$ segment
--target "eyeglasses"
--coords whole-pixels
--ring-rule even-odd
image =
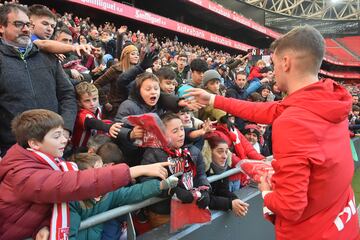
[[[29,22],[15,21],[10,24],[13,24],[16,28],[21,29],[22,29],[26,26],[28,28],[29,28],[33,25]]]

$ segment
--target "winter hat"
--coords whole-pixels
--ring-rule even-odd
[[[219,73],[215,70],[211,69],[212,70],[207,70],[204,74],[202,84],[203,87],[205,87],[210,80],[216,79],[220,81],[221,81],[221,77]]]
[[[122,59],[124,56],[129,54],[134,51],[138,51],[138,48],[134,45],[129,45],[125,47],[122,51],[120,59]]]
[[[228,70],[227,69],[227,65],[225,64],[220,64],[218,68],[223,70],[224,71]]]
[[[247,125],[246,125],[244,130],[243,133],[245,135],[249,133],[255,133],[257,136],[259,142],[260,138],[260,131],[257,125],[255,124],[249,124]]]
[[[270,91],[271,91],[271,87],[270,84],[264,83],[266,84],[264,84],[259,88],[258,92],[260,93],[263,91],[261,90],[268,89]]]

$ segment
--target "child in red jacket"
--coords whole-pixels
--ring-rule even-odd
[[[56,239],[67,239],[69,231],[69,210],[67,202],[74,200],[81,200],[95,197],[117,189],[130,183],[131,179],[143,175],[160,177],[164,179],[167,175],[167,170],[162,166],[168,166],[170,163],[161,163],[156,165],[140,166],[129,168],[125,163],[103,168],[80,171],[71,171],[76,169],[76,165],[60,160],[68,140],[64,135],[63,120],[60,115],[48,110],[37,109],[26,111],[15,118],[12,123],[12,128],[18,144],[10,148],[0,164],[0,235],[2,240],[22,239],[30,237],[35,237],[39,230],[50,227],[50,235],[60,236]]]

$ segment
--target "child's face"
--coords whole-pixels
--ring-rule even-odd
[[[220,143],[213,149],[212,150],[212,161],[216,164],[220,166],[224,166],[226,162],[228,151],[229,149],[227,144],[225,143]]]
[[[267,98],[267,97],[270,93],[270,90],[268,89],[263,89],[261,92],[262,97]]]
[[[205,72],[195,71],[197,70],[193,71],[192,72],[192,79],[193,83],[197,84],[195,85],[200,85],[202,82],[203,77],[204,73]]]
[[[192,124],[191,119],[191,113],[189,112],[180,112],[177,114],[181,120],[183,124],[183,125],[187,126],[191,124]]]
[[[140,94],[146,105],[150,106],[151,107],[155,106],[157,104],[160,94],[160,87],[158,82],[151,79],[146,79],[142,84],[140,88]]]
[[[177,149],[183,146],[184,144],[185,134],[183,125],[180,119],[173,119],[165,123],[166,130],[166,134],[169,139],[170,139],[172,147],[176,149]]]
[[[80,100],[79,103],[80,107],[90,111],[94,113],[95,113],[99,105],[98,94],[90,94],[86,93],[82,95]]]
[[[167,79],[162,79],[160,83],[160,87],[162,91],[169,94],[173,94],[175,90],[176,85],[176,81],[175,80]]]
[[[262,69],[265,67],[265,64],[261,63],[259,63],[258,66],[261,70]]]
[[[220,86],[220,82],[219,80],[215,80],[215,79],[210,81],[206,84],[206,88],[210,91],[215,94],[218,94],[219,92]]]
[[[154,71],[158,71],[161,67],[161,60],[159,59],[155,61],[154,60],[153,66],[154,67],[152,67]]]
[[[355,116],[359,116],[360,111],[359,113],[359,111],[353,111],[353,113]]]
[[[257,143],[258,141],[257,135],[254,133],[249,133],[245,134],[246,139],[253,145]]]
[[[34,141],[33,144],[28,144],[35,150],[37,150],[54,157],[62,157],[66,145],[68,141],[64,134],[64,129],[61,127],[51,129],[45,136],[42,142]]]

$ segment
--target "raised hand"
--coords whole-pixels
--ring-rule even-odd
[[[203,124],[202,129],[204,132],[204,134],[211,132],[215,130],[216,130],[216,127],[215,129],[213,125],[218,121],[211,121],[210,119],[206,119],[208,120],[205,120]]]
[[[209,105],[210,101],[212,95],[215,97],[216,96],[206,91],[206,90],[198,88],[192,88],[185,90],[186,95],[185,93],[184,97],[186,98],[189,97],[193,97],[193,101],[194,100],[199,104],[206,106]]]
[[[145,70],[152,67],[154,62],[158,59],[158,51],[154,51],[146,53],[143,59],[140,64],[140,67],[144,70]]]
[[[118,34],[121,34],[126,32],[127,30],[127,26],[124,25],[122,26],[118,29]]]
[[[94,47],[88,44],[84,44],[86,45],[80,45],[72,46],[74,47],[73,52],[76,52],[78,56],[81,56],[83,54],[91,54],[91,53],[94,48]]]

